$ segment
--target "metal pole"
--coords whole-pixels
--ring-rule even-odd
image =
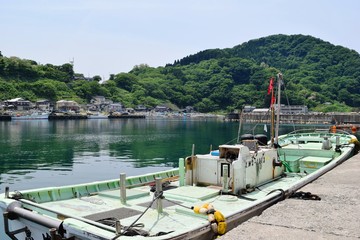
[[[185,184],[185,171],[184,158],[179,158],[179,186],[184,186]]]
[[[120,199],[122,204],[126,204],[126,175],[125,173],[121,173],[120,176]]]
[[[17,214],[18,216],[34,222],[46,227],[54,228],[58,229],[62,222],[63,221],[61,221],[57,219],[51,218],[23,208],[21,203],[17,201],[10,203],[7,207],[7,212],[9,212]],[[25,203],[30,202],[30,201],[23,199],[20,201]]]
[[[154,196],[160,196],[158,195],[162,194],[162,185],[161,178],[157,178],[155,179],[156,185],[156,190],[155,194],[157,194]],[[162,201],[161,197],[159,197],[156,202],[157,204],[157,209],[158,213],[162,213],[163,211]]]
[[[271,131],[270,129],[271,133],[271,147],[275,146],[274,145],[274,141],[275,135],[274,137],[275,129],[274,131],[275,127],[275,115],[274,104],[276,103],[272,103],[271,106]],[[272,89],[272,98],[274,93],[273,92],[274,90]]]
[[[52,240],[56,240],[57,239],[56,234],[56,228],[51,228],[50,230],[49,228],[51,239]]]
[[[225,163],[222,167],[223,173],[223,181],[222,192],[227,193],[228,191],[228,165],[226,164]]]
[[[237,138],[237,143],[240,143],[240,137],[242,124],[243,114],[243,110],[242,108],[240,115],[239,124]]]
[[[115,223],[116,234],[120,234],[121,232],[121,224],[119,220],[116,220]]]
[[[278,79],[278,88],[277,90],[278,94],[277,103],[277,113],[276,124],[275,139],[275,143],[278,143],[279,126],[280,117],[281,103],[280,105],[281,93],[281,85],[283,78],[281,73],[278,73],[277,77]]]
[[[8,199],[9,197],[9,188],[7,185],[5,188],[5,198]]]

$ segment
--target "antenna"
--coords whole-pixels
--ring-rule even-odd
[[[277,114],[276,121],[275,138],[275,142],[277,145],[278,141],[279,127],[280,117],[281,103],[280,105],[281,94],[280,96],[281,91],[281,87],[283,79],[283,77],[281,73],[279,73],[278,72],[277,77],[278,83],[277,81],[278,86],[277,93],[278,91],[277,102]]]

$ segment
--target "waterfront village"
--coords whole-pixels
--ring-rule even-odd
[[[143,105],[139,105],[134,108],[130,108],[123,105],[122,103],[109,100],[102,96],[94,96],[89,104],[80,104],[75,101],[67,100],[60,100],[55,102],[48,100],[41,100],[34,102],[21,98],[16,98],[3,101],[0,102],[0,115],[7,116],[18,117],[34,115],[65,115],[75,115],[79,116],[83,115],[88,116],[97,116],[100,114],[104,116],[110,115],[115,116],[121,115],[124,116],[128,115],[151,114],[163,115],[167,114],[180,115],[195,113],[194,108],[189,106],[183,109],[173,109],[165,104],[163,105],[159,105],[151,109],[148,108]]]
[[[101,96],[94,96],[89,104],[80,104],[74,101],[65,100],[61,100],[54,102],[47,100],[41,100],[34,102],[20,98],[16,98],[0,102],[0,120],[33,119],[73,119],[96,118],[132,118],[159,117],[176,118],[180,117],[205,118],[218,118],[230,121],[240,121],[241,115],[239,111],[222,115],[206,113],[198,113],[191,105],[183,109],[172,109],[175,107],[167,104],[159,105],[151,109],[147,108],[143,105],[139,105],[134,108],[129,108],[118,102],[116,103]],[[281,105],[280,110],[281,118],[283,123],[314,124],[356,124],[357,127],[360,122],[360,113],[325,113],[309,111],[307,106],[303,105],[293,105],[289,106]],[[270,121],[268,108],[257,108],[253,106],[244,106],[242,121],[247,122],[268,123]],[[275,112],[277,108],[275,104]]]
[[[152,109],[148,109],[143,105],[139,105],[134,108],[127,108],[121,102],[116,103],[101,96],[94,96],[89,104],[80,104],[74,101],[62,100],[54,102],[47,100],[41,100],[34,102],[20,98],[16,98],[0,102],[0,110],[2,114],[14,115],[22,115],[34,111],[68,113],[86,113],[90,114],[95,112],[110,113],[127,113],[146,112],[150,111],[157,112],[168,112],[189,113],[195,112],[193,106],[188,106],[184,109],[175,110],[165,104],[156,106]],[[281,114],[305,114],[309,112],[307,106],[297,105],[295,106],[281,106]],[[270,110],[267,108],[257,108],[253,106],[244,106],[243,112],[248,113],[264,113]]]

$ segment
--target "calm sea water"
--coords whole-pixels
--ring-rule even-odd
[[[191,155],[192,144],[195,144],[195,153],[205,153],[209,152],[211,144],[215,150],[221,144],[236,140],[239,127],[238,123],[212,120],[203,120],[199,121],[186,119],[173,120],[167,119],[154,120],[146,119],[96,119],[92,120],[75,120],[61,121],[31,120],[0,122],[0,192],[4,191],[5,186],[9,186],[11,190],[21,190],[44,187],[74,184],[118,178],[120,173],[125,173],[130,176],[178,167],[178,158]],[[248,124],[242,126],[242,133],[264,133],[264,125]],[[290,125],[281,129],[283,133],[293,130]]]

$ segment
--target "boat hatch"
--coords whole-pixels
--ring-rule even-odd
[[[137,215],[139,215],[143,212],[134,209],[122,207],[122,208],[113,209],[109,211],[105,211],[89,215],[83,217],[85,218],[94,221],[99,221],[105,219],[111,218],[118,219],[123,219],[131,217]]]
[[[303,158],[299,161],[300,165],[300,172],[305,173],[311,173],[324,166],[332,160],[332,158],[326,157],[317,157],[309,156]]]
[[[207,187],[201,188],[193,186],[185,186],[180,188],[171,189],[165,192],[164,191],[164,196],[167,198],[179,200],[184,200],[188,201],[193,202],[203,201],[212,197],[219,195],[219,191],[218,189],[206,188]]]

